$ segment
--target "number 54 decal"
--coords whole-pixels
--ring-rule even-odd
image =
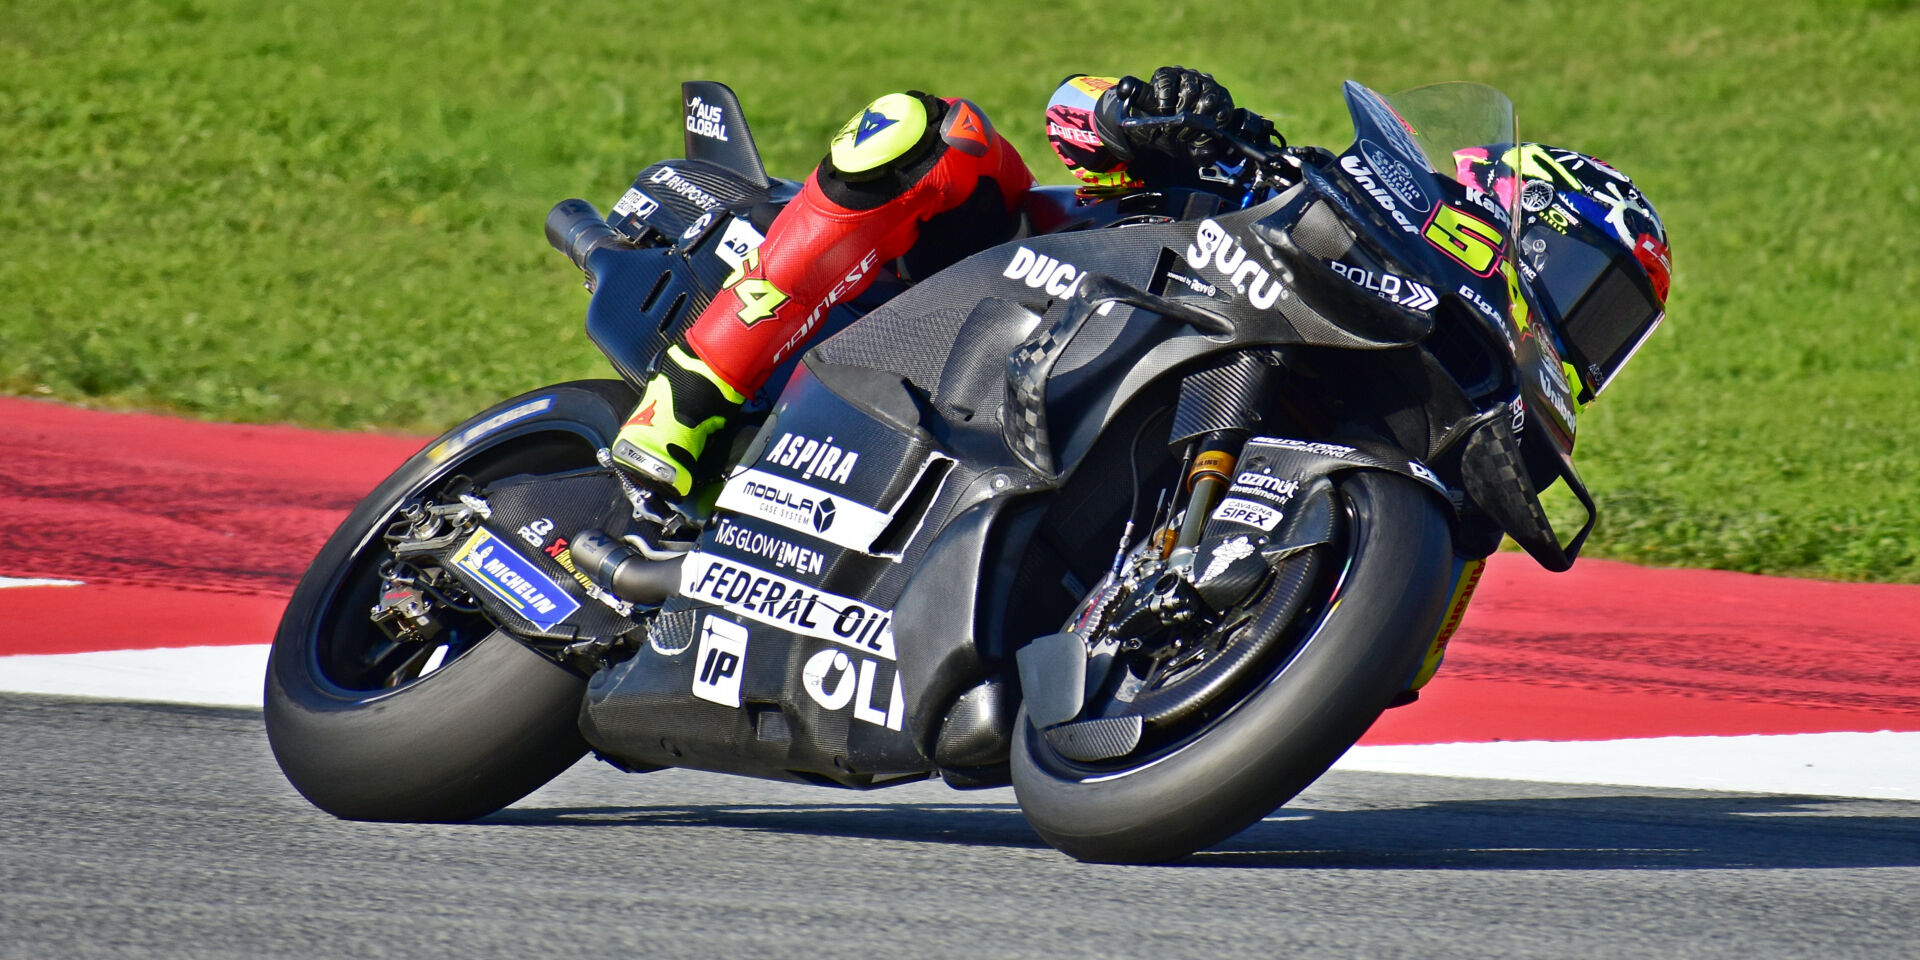
[[[1447,204],[1437,204],[1423,231],[1423,235],[1431,244],[1478,276],[1490,276],[1495,270],[1505,238],[1500,229],[1485,221]]]

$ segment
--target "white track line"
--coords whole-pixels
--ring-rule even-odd
[[[31,578],[19,578],[0,576],[0,589],[26,587],[55,587],[84,585],[82,581],[61,579]]]
[[[17,655],[0,657],[0,691],[159,702],[260,708],[262,701],[268,644],[109,651],[51,655]]]
[[[1920,801],[1920,733],[1876,732],[1717,737],[1686,737],[1564,742],[1534,741],[1355,747],[1336,765],[1338,770],[1433,775],[1468,778],[1910,800]],[[260,708],[268,648],[266,644],[0,657],[0,691],[143,701]]]
[[[1362,746],[1352,749],[1335,767],[1342,770],[1439,775],[1456,777],[1912,800],[1920,800],[1920,732],[1883,732],[1714,737],[1679,737],[1573,742],[1533,741],[1392,746]]]

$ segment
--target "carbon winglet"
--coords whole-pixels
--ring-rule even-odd
[[[709,81],[689,81],[682,84],[686,159],[709,162],[733,171],[763,190],[771,185],[736,95],[725,84]]]

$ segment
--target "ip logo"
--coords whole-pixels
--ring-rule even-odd
[[[747,630],[738,624],[709,615],[703,618],[696,660],[696,672],[691,691],[694,696],[735,709],[741,705],[740,695],[741,681],[748,638]]]

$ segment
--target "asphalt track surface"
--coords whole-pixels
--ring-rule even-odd
[[[0,696],[4,813],[0,826],[0,956],[709,957],[1215,957],[1468,958],[1521,957],[1911,957],[1920,916],[1920,804],[1334,773],[1279,813],[1220,847],[1166,867],[1079,865],[1044,846],[1025,826],[1007,790],[961,793],[934,782],[862,794],[679,771],[629,776],[586,760],[546,789],[481,822],[461,825],[364,824],[334,820],[295,796],[273,764],[255,711]]]
[[[1256,828],[1174,866],[1131,868],[1079,865],[1044,846],[1026,827],[1008,790],[956,793],[937,782],[862,794],[679,771],[633,776],[587,761],[515,807],[470,825],[359,824],[334,820],[297,797],[272,762],[257,711],[0,695],[0,957],[170,956],[1531,957],[1920,957],[1920,802],[1569,785],[1336,771]],[[1564,578],[1497,556],[1438,682],[1417,705],[1390,713],[1367,739],[1379,745],[1920,729],[1920,589],[1815,583],[1585,561]],[[342,514],[422,438],[335,434],[103,414],[0,397],[0,577],[69,578],[85,585],[0,590],[0,655],[264,643],[300,570]]]

